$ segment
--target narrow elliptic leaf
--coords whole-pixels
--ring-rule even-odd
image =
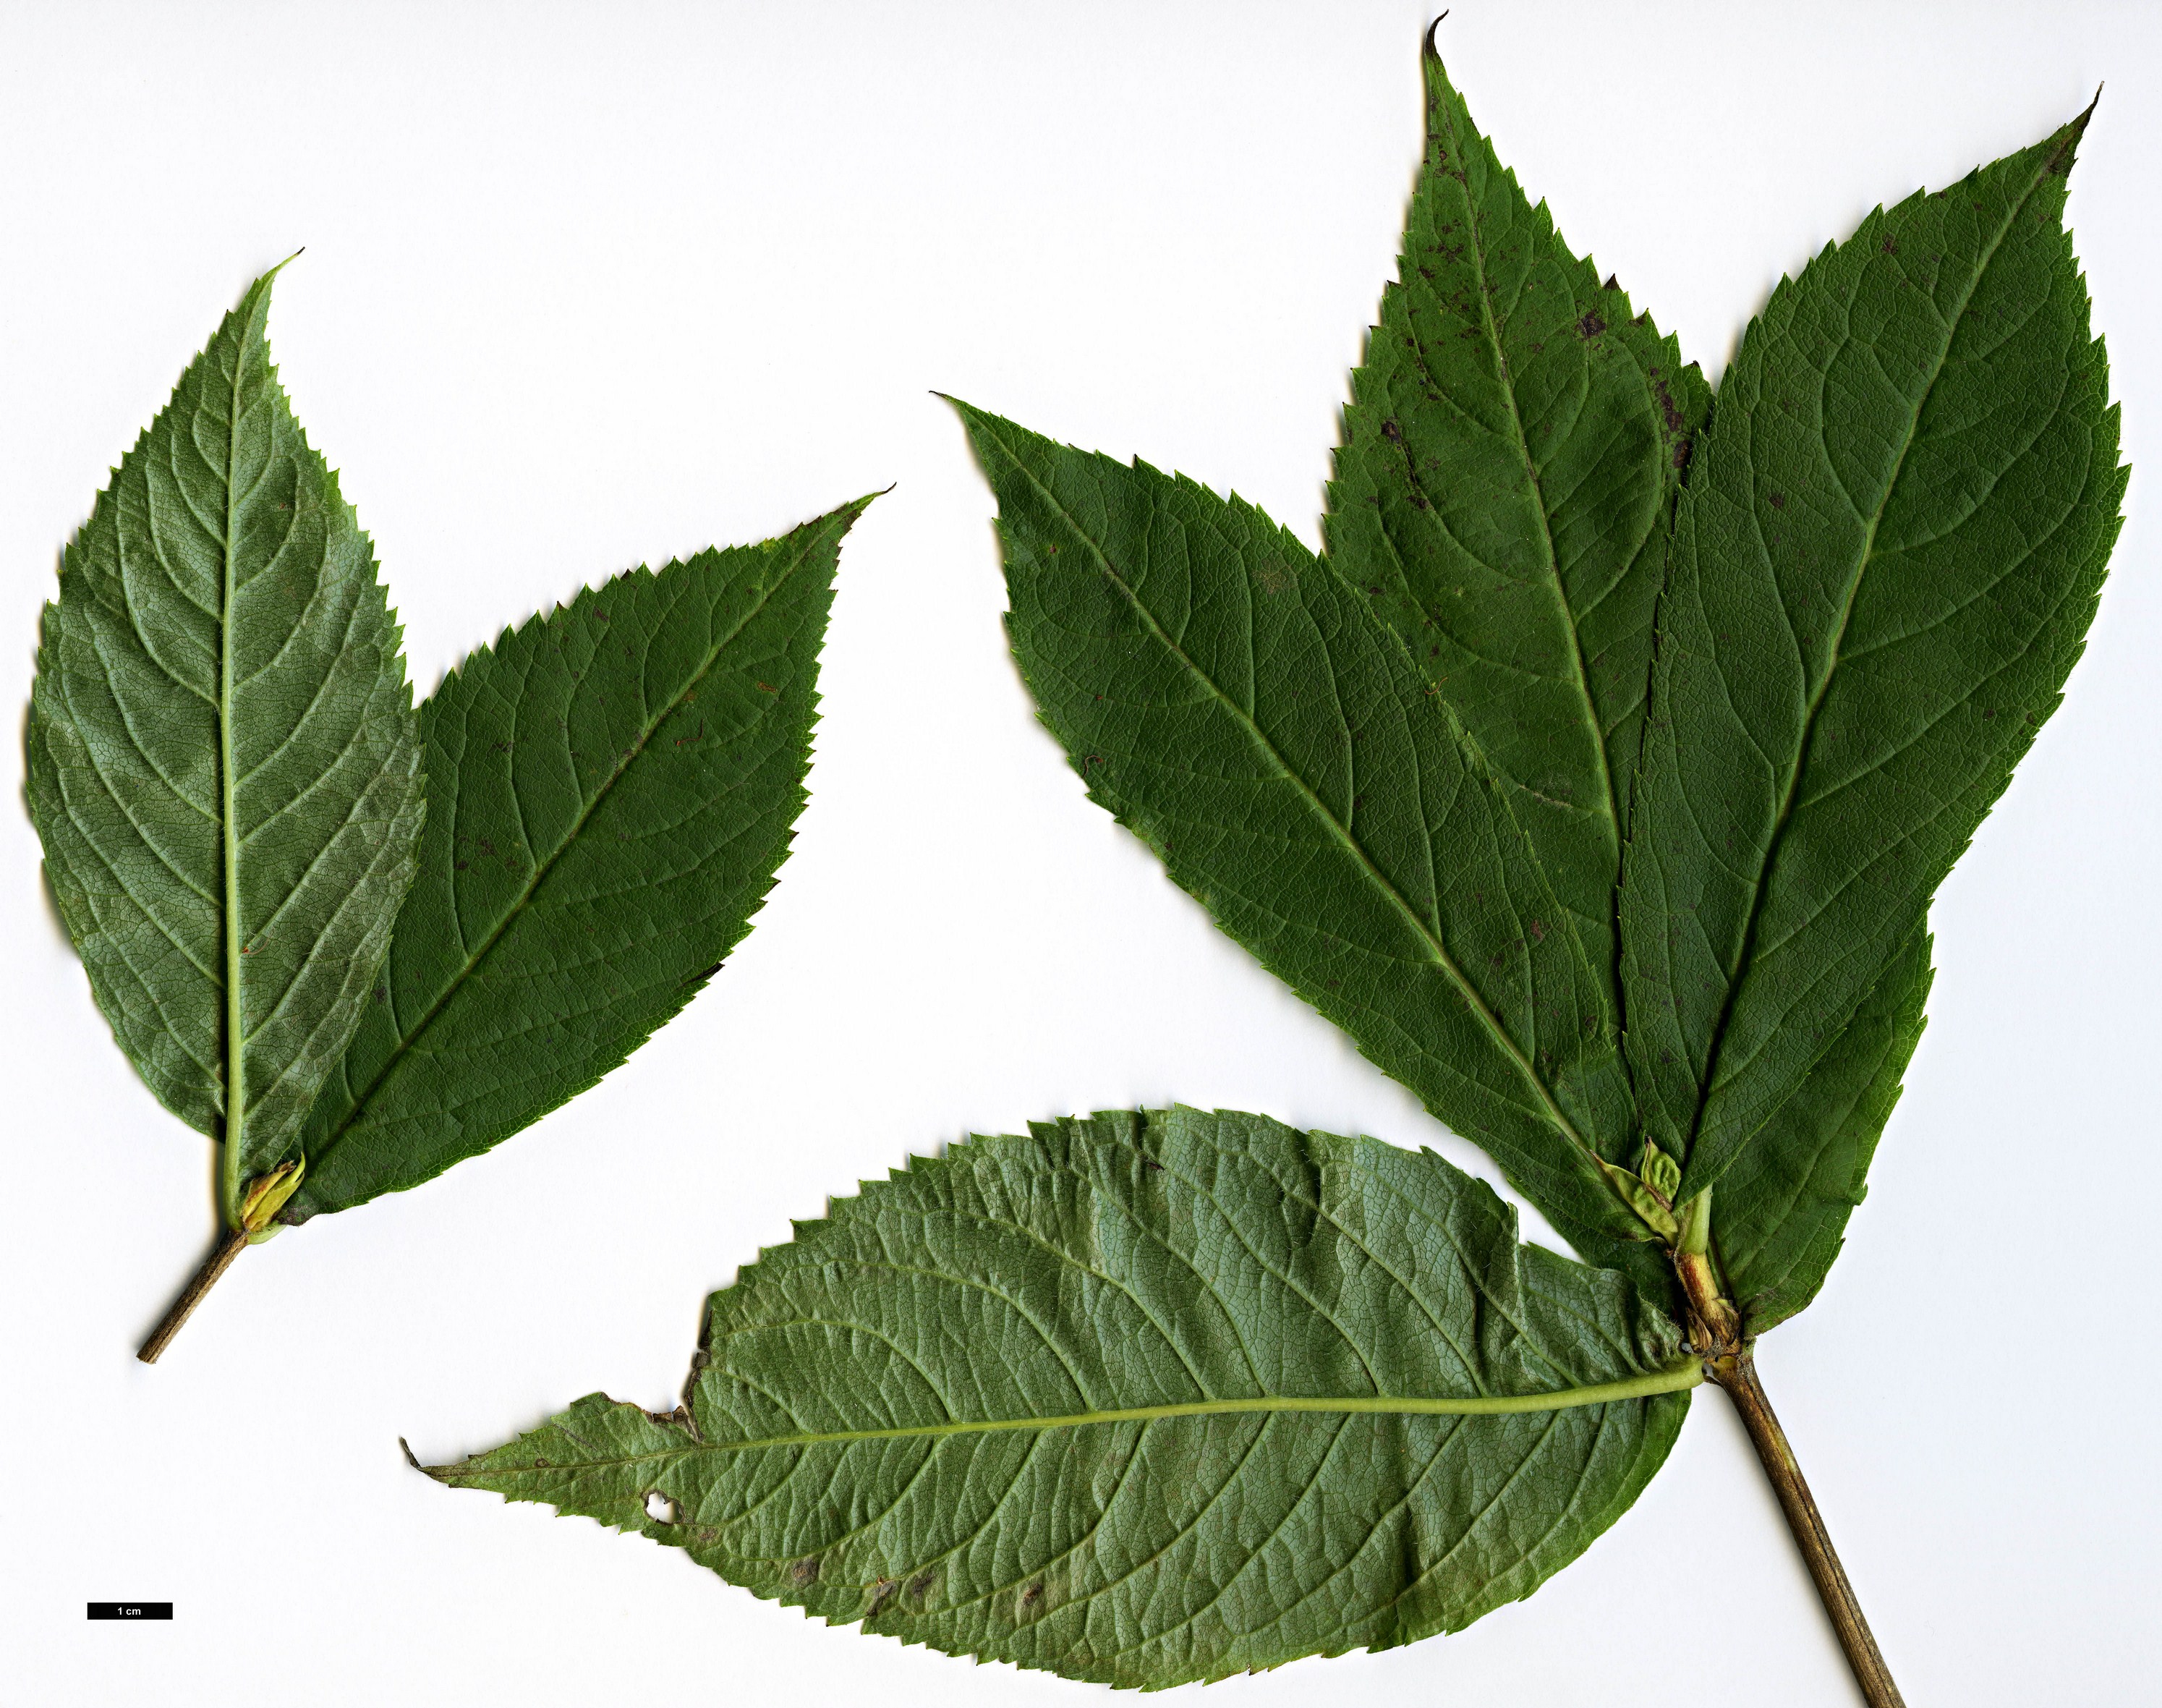
[[[1699,369],[1558,235],[1544,203],[1533,206],[1480,132],[1430,45],[1425,55],[1428,149],[1404,232],[1402,259],[1354,383],[1326,524],[1329,556],[1340,573],[1374,598],[1497,772],[1512,785],[1512,804],[1616,1005],[1614,907],[1628,802],[1639,759],[1653,629],[1677,490],[1710,394]]]
[[[1062,447],[966,405],[958,405],[999,501],[1013,646],[1041,713],[1097,800],[1143,838],[1223,927],[1456,1131],[1486,1148],[1564,1233],[1632,1230],[1592,1158],[1622,1157],[1631,1136],[1630,1105],[1601,983],[1496,780],[1397,637],[1357,591],[1252,507],[1151,468]]]
[[[1483,1185],[1428,1153],[1295,1131],[1257,1116],[1179,1110],[1101,1115],[964,1145],[843,1200],[713,1298],[683,1408],[662,1417],[594,1394],[517,1441],[431,1475],[643,1532],[764,1597],[932,1648],[1115,1684],[1157,1687],[1454,1630],[1538,1586],[1624,1512],[1665,1458],[1700,1371],[1623,1279],[1515,1242],[1514,1215]]]
[[[1933,976],[1926,930],[1911,935],[1835,1042],[1723,1176],[1716,1195],[1719,1253],[1747,1332],[1757,1335],[1799,1311],[1813,1299],[1841,1248],[1846,1220],[1865,1194],[1867,1171],[1901,1089],[1900,1080],[1924,1026],[1924,1006]]]
[[[371,548],[330,470],[303,437],[271,365],[264,335],[272,275],[264,275],[224,322],[122,464],[63,559],[59,601],[46,607],[28,739],[30,801],[55,896],[118,1040],[160,1099],[193,1127],[225,1140],[227,1211],[247,1182],[289,1159],[318,1087],[344,1051],[378,972],[413,873],[423,796],[410,690]]]
[[[2057,700],[2094,609],[2125,486],[2105,363],[2061,212],[2084,115],[2052,137],[1941,191],[1878,212],[1778,289],[1747,332],[1692,462],[1663,602],[1642,781],[1632,820],[1622,913],[1629,1051],[1648,1127],[1661,1146],[1687,1158],[1684,1194],[1710,1186],[1737,1161],[1876,985]]]
[[[434,811],[377,996],[303,1136],[309,1167],[282,1218],[293,1223],[416,1184],[490,1147],[599,1079],[683,1006],[744,936],[786,853],[804,797],[817,667],[841,539],[870,499],[859,500],[764,545],[704,552],[658,572],[631,571],[471,656],[420,709]]]

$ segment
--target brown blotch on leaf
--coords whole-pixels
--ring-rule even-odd
[[[1576,324],[1576,330],[1580,337],[1588,340],[1603,332],[1606,329],[1605,321],[1595,311],[1585,314]]]

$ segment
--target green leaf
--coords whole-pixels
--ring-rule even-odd
[[[1814,1298],[1841,1246],[1846,1220],[1866,1194],[1866,1175],[1879,1138],[1900,1094],[1900,1080],[1924,1026],[1923,1008],[1933,977],[1926,931],[1912,935],[1835,1042],[1723,1177],[1718,1192],[1720,1256],[1748,1333],[1758,1335],[1803,1308]]]
[[[1292,1130],[1258,1116],[1180,1110],[1101,1115],[966,1144],[839,1202],[713,1297],[682,1409],[662,1417],[594,1394],[518,1440],[430,1475],[645,1533],[762,1596],[934,1648],[1120,1685],[1160,1686],[1454,1630],[1535,1588],[1624,1512],[1666,1456],[1701,1367],[1678,1356],[1674,1330],[1620,1278],[1515,1242],[1514,1216],[1485,1186],[1429,1154]]]
[[[1095,797],[1143,838],[1225,928],[1454,1128],[1486,1148],[1567,1235],[1636,1228],[1602,1178],[1595,1157],[1620,1157],[1632,1135],[1632,1111],[1599,977],[1544,878],[1508,799],[1402,644],[1361,595],[1252,507],[1147,467],[1063,447],[965,405],[957,405],[999,500],[1013,647],[1040,710]]]
[[[1676,490],[1710,397],[1700,370],[1559,236],[1543,203],[1533,207],[1480,133],[1430,44],[1425,55],[1428,149],[1407,223],[1397,279],[1387,288],[1354,389],[1330,493],[1328,547],[1338,570],[1371,594],[1512,792],[1512,802],[1616,1008],[1614,901],[1651,663],[1653,607],[1662,580]]]
[[[1651,1131],[1686,1164],[1685,1192],[1707,1188],[1736,1162],[1878,983],[2056,701],[2094,610],[2125,487],[2104,359],[2061,213],[2084,115],[2051,137],[1940,191],[1877,212],[1778,289],[1745,335],[1691,468],[1663,601],[1643,778],[1627,858],[1622,917],[1632,1064]]]
[[[370,546],[330,469],[304,439],[271,365],[264,333],[273,274],[264,275],[222,325],[122,464],[63,559],[59,601],[46,607],[28,735],[29,798],[55,896],[117,1039],[162,1102],[193,1127],[226,1141],[224,1200],[232,1221],[248,1182],[291,1160],[311,1104],[358,1023],[413,874],[423,797],[410,689]]]
[[[304,1135],[308,1173],[283,1215],[292,1223],[413,1186],[493,1146],[596,1082],[684,1005],[744,935],[787,850],[805,793],[817,673],[840,542],[868,498],[759,546],[708,551],[659,571],[628,572],[472,655],[420,710],[434,810],[376,998]]]

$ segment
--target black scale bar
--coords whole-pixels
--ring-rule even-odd
[[[87,1603],[87,1616],[90,1620],[145,1619],[171,1621],[174,1617],[174,1604],[170,1601],[144,1601],[97,1602]]]

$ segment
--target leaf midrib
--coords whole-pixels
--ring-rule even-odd
[[[1554,1096],[1433,930],[1304,779],[1298,775],[1256,722],[1171,638],[1091,536],[1035,474],[1001,441],[997,441],[1009,462],[1034,488],[1094,556],[1106,578],[1120,591],[1157,639],[1234,718],[1284,780],[1291,783],[1387,900],[1411,925],[1438,967],[1447,974],[1468,1007],[1516,1067],[1558,1132],[1589,1157],[1595,1153],[1559,1106]],[[1325,574],[1337,573],[1325,559],[1315,559]],[[995,429],[986,433],[995,441]]]
[[[521,915],[546,876],[577,844],[587,822],[641,755],[653,734],[682,703],[685,697],[702,683],[726,648],[742,633],[800,568],[827,531],[822,527],[806,542],[734,625],[715,642],[694,674],[640,733],[637,740],[583,808],[554,852],[536,864],[527,883],[477,952],[473,953],[412,1030],[404,1033],[363,1091],[354,1099],[346,1115],[316,1148],[310,1161],[319,1173],[322,1162],[365,1114],[369,1102],[410,1048],[429,1028]]]
[[[227,409],[227,458],[223,473],[222,609],[219,629],[220,672],[217,712],[219,725],[220,802],[224,892],[224,963],[226,1088],[222,1170],[226,1216],[236,1226],[240,1219],[247,1097],[243,1068],[247,1041],[242,990],[242,921],[238,883],[241,840],[238,814],[232,708],[236,590],[233,539],[238,436],[247,352],[244,339],[236,348]],[[254,304],[248,304],[251,325]]]
[[[1712,1094],[1727,1081],[1719,1073],[1725,1037],[1748,974],[1771,875],[1796,806],[1812,744],[1815,722],[1841,666],[1843,641],[1863,581],[1872,566],[1877,531],[1918,433],[1920,417],[1945,372],[1956,332],[1997,252],[2049,170],[2045,163],[2012,205],[1977,261],[1956,307],[1947,317],[1941,348],[1910,414],[1895,462],[1866,525],[1862,542],[1830,641],[1825,669],[1807,705],[1778,813],[1752,881],[1750,905],[1743,933],[1710,1037],[1689,1132],[1689,1152],[1695,1154]]]
[[[1644,1376],[1531,1395],[1435,1397],[1378,1394],[1311,1397],[1273,1395],[1203,1400],[1045,1416],[985,1419],[950,1419],[934,1423],[850,1431],[803,1432],[735,1441],[693,1441],[645,1454],[532,1467],[476,1468],[468,1476],[526,1475],[604,1469],[703,1454],[775,1450],[816,1445],[1151,1423],[1161,1420],[1273,1413],[1404,1416],[1499,1416],[1542,1413],[1645,1398],[1693,1389],[1705,1380],[1701,1361],[1691,1357]],[[431,1467],[437,1473],[458,1473],[460,1466]]]

